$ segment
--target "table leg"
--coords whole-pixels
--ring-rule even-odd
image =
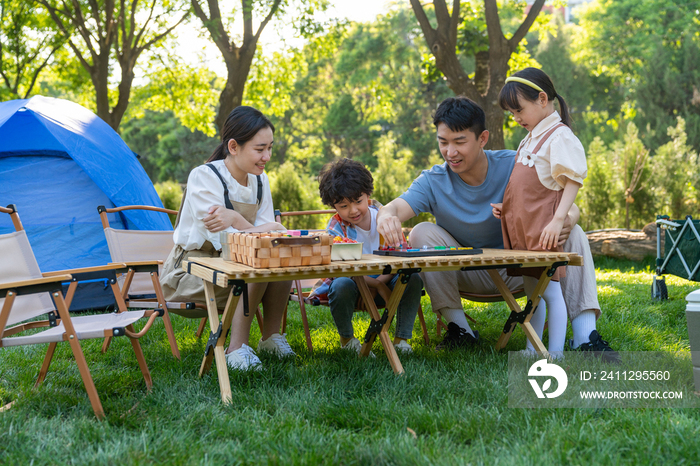
[[[220,387],[222,400],[223,403],[228,404],[232,401],[232,396],[228,371],[225,355],[225,341],[230,329],[233,316],[235,312],[244,284],[234,282],[225,307],[224,313],[220,322],[216,300],[214,285],[210,282],[204,280],[204,289],[207,302],[207,310],[211,331],[200,370],[199,375],[201,377],[210,370],[212,363],[215,359]]]
[[[371,333],[369,341],[364,342],[361,351],[361,356],[368,356],[372,345],[377,335],[378,334],[388,359],[393,370],[396,374],[403,374],[404,370],[391,340],[388,334],[388,329],[392,321],[406,285],[400,278],[396,283],[386,307],[387,311],[387,318],[378,333]],[[353,278],[357,285],[361,296],[369,312],[374,324],[382,320],[377,309],[368,286],[363,276]]]
[[[529,297],[525,310],[522,310],[500,275],[499,271],[494,269],[489,269],[488,271],[494,283],[503,297],[505,302],[512,311],[505,325],[503,332],[496,344],[496,351],[504,348],[516,326],[516,323],[520,323],[524,333],[535,349],[546,357],[550,356],[545,347],[529,322],[532,316],[531,310],[536,308],[540,300],[540,296],[550,281],[549,269],[546,269],[542,274],[536,286],[533,296]],[[525,316],[517,315],[525,312],[527,313]]]

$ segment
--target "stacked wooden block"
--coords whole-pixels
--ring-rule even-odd
[[[291,237],[282,233],[272,232],[268,233],[221,233],[222,259],[237,262],[256,268],[292,267],[329,264],[331,260],[331,247],[332,239],[330,235],[324,233]]]

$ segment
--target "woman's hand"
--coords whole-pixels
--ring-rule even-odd
[[[249,232],[251,233],[255,232],[282,231],[288,230],[281,224],[277,222],[270,222],[257,226],[252,226],[249,228],[241,229],[241,231]]]
[[[542,233],[539,242],[540,247],[546,250],[550,250],[554,249],[558,245],[560,233],[561,233],[564,221],[563,219],[558,219],[556,216],[545,228]]]
[[[231,226],[239,230],[251,225],[239,213],[220,205],[214,205],[209,210],[209,215],[203,219],[204,224],[208,231],[213,233],[222,231]]]
[[[503,203],[491,203],[492,208],[492,212],[495,218],[501,219],[502,215],[502,211]]]

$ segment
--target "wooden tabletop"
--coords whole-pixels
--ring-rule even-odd
[[[347,276],[367,275],[397,273],[401,269],[411,269],[420,268],[422,272],[517,267],[527,268],[549,266],[557,262],[568,262],[568,265],[578,266],[582,265],[582,257],[574,253],[554,252],[542,252],[496,249],[484,249],[481,254],[448,256],[429,256],[412,258],[402,257],[363,255],[361,260],[351,261],[334,261],[326,265],[257,269],[236,262],[226,261],[221,258],[192,257],[182,263],[184,270],[219,286],[226,287],[229,280],[243,280],[248,283]]]

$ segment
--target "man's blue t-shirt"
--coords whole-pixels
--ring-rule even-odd
[[[490,151],[485,150],[488,161],[488,169],[485,181],[480,186],[470,186],[449,168],[446,163],[434,166],[429,170],[424,170],[400,198],[405,200],[417,215],[423,212],[428,212],[434,215],[437,224],[451,234],[461,245],[479,248],[503,248],[501,221],[493,216],[490,204],[503,202],[503,196],[515,162],[515,152],[511,150]]]

